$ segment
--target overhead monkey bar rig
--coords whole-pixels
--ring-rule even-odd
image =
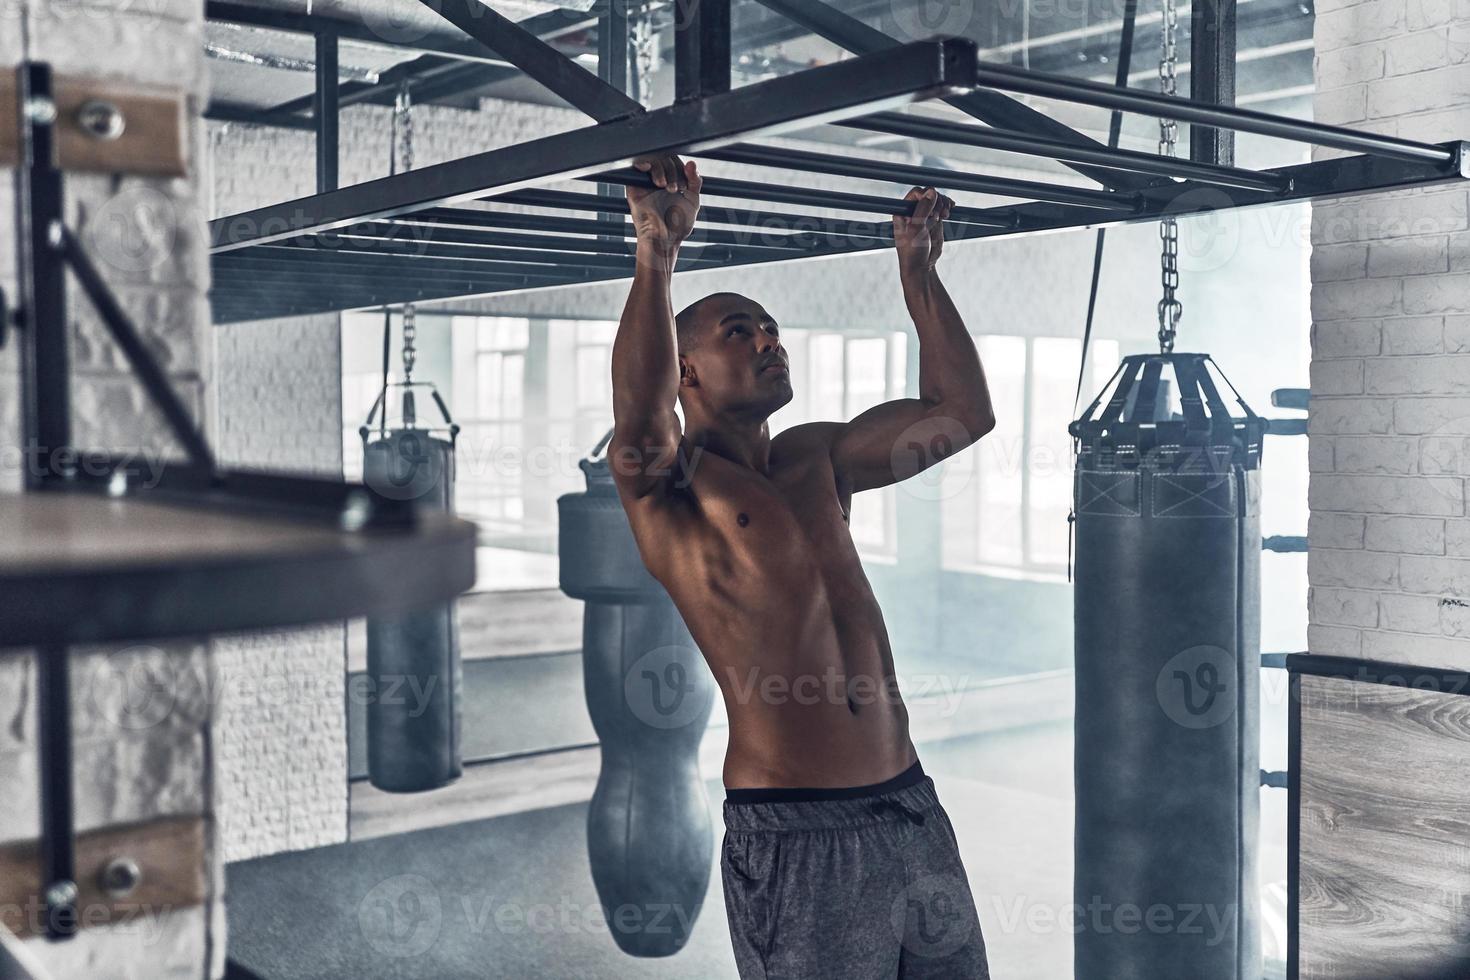
[[[634,157],[661,153],[822,174],[834,178],[928,185],[1013,199],[1014,203],[953,209],[945,233],[952,242],[1112,224],[1464,180],[1467,176],[1464,142],[1428,144],[979,61],[974,43],[954,38],[903,44],[822,3],[760,2],[857,54],[851,59],[731,90],[728,0],[700,0],[676,35],[676,101],[650,111],[534,34],[477,3],[473,12],[446,0],[441,15],[596,121],[594,125],[213,221],[214,315],[223,322],[429,301],[626,278],[634,272],[633,234],[622,195],[540,189],[547,183],[577,178],[595,186],[646,183],[648,177],[624,165]],[[770,183],[707,177],[697,231],[681,254],[678,269],[695,270],[854,253],[892,246],[890,216],[912,207],[898,198],[792,187],[774,173]],[[1107,148],[1013,98],[1017,94],[1189,122],[1197,132],[1245,132],[1344,151],[1350,156],[1263,170]],[[1026,180],[765,145],[748,141],[825,124],[1060,161],[1096,186]],[[896,111],[906,104],[940,98],[986,125],[951,122]],[[605,30],[618,14],[616,3],[602,16]],[[780,206],[773,211],[725,202]],[[819,208],[853,217],[811,214]]]

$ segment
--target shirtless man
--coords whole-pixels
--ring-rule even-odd
[[[973,340],[934,271],[952,201],[930,188],[913,188],[914,214],[893,218],[902,291],[920,342],[919,397],[883,403],[847,422],[805,423],[770,437],[767,419],[794,396],[777,322],[759,303],[735,293],[713,293],[674,316],[669,285],[679,246],[693,228],[702,181],[694,164],[671,156],[638,160],[654,186],[626,190],[637,234],[637,269],[612,351],[615,427],[609,460],[644,563],[671,595],[722,690],[729,717],[722,875],[735,957],[742,978],[988,978],[984,942],[951,825],[919,763],[897,688],[889,637],[846,523],[852,494],[897,483],[980,438],[995,426],[989,394]]]

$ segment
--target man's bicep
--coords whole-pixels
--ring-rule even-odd
[[[878,405],[860,414],[840,428],[833,441],[832,454],[834,468],[847,479],[854,492],[884,487],[909,479],[976,441],[974,435],[960,422],[946,416],[940,408],[918,399],[896,399]]]

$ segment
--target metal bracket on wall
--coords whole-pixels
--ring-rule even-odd
[[[65,226],[63,152],[57,152],[69,129],[58,103],[49,64],[29,62],[18,67],[13,85],[16,145],[17,276],[22,294],[18,330],[24,479],[28,497],[86,494],[117,500],[145,489],[153,501],[252,513],[288,511],[337,532],[388,529],[412,533],[416,516],[412,501],[392,501],[343,482],[218,470],[208,443],[140,331],[112,293],[75,234]],[[22,596],[4,609],[16,617],[0,631],[2,644],[36,648],[40,844],[15,859],[36,868],[47,937],[65,940],[91,921],[79,913],[79,901],[95,909],[96,883],[78,879],[78,844],[75,823],[69,643],[119,638],[119,631],[77,638],[66,632],[77,622],[78,599],[54,600],[51,564],[6,570],[5,594]],[[73,440],[69,343],[71,326],[66,299],[67,272],[76,279],[189,462],[157,461],[78,448]],[[48,542],[95,531],[95,513],[87,520],[19,522],[7,531],[37,527]],[[83,559],[84,575],[62,570],[55,578],[95,596],[94,569]],[[0,850],[0,885],[23,885],[8,851]],[[111,602],[123,620],[139,620],[144,603]],[[69,539],[58,544],[56,556],[96,552]],[[110,114],[97,108],[93,125],[108,130]],[[0,894],[0,909],[22,908],[7,894]],[[463,546],[473,567],[472,538],[465,533]],[[84,859],[97,866],[100,857],[83,850]],[[155,600],[150,605],[165,609],[174,603]],[[36,579],[42,581],[29,596],[23,594]],[[186,903],[172,899],[155,904],[181,906]],[[35,554],[22,544],[18,555]],[[177,579],[159,589],[177,589]],[[272,609],[272,619],[288,615]],[[202,632],[197,622],[187,632]]]
[[[186,173],[185,97],[182,91],[163,91],[132,88],[110,81],[58,76],[54,82],[54,97],[45,103],[27,102],[24,111],[49,113],[55,121],[55,163],[65,170],[156,176],[182,176]],[[20,164],[22,146],[19,115],[21,108],[14,69],[0,71],[0,167],[16,167]]]

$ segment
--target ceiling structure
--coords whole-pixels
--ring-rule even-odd
[[[334,142],[336,112],[315,113],[315,99],[387,104],[404,82],[416,101],[477,105],[486,96],[569,104],[592,117],[589,127],[341,189],[324,175],[323,194],[215,221],[215,304],[220,322],[441,299],[625,277],[633,271],[627,207],[615,185],[648,179],[618,166],[636,154],[680,150],[701,159],[770,169],[769,180],[709,179],[699,233],[680,264],[692,268],[815,257],[889,246],[896,194],[853,193],[859,186],[933,184],[960,198],[949,233],[955,239],[1031,233],[1461,179],[1461,146],[1417,144],[1298,121],[1310,107],[1312,11],[1295,0],[1213,0],[1235,17],[1235,53],[1218,36],[1195,45],[1204,91],[1193,102],[1156,96],[1159,11],[1138,10],[1129,88],[1113,86],[1122,21],[1058,5],[1052,18],[1004,19],[1027,5],[963,6],[967,19],[937,26],[961,36],[947,41],[903,41],[928,31],[915,0],[705,0],[706,16],[682,16],[676,32],[669,2],[467,6],[464,0],[369,0],[354,9],[210,0],[211,37],[224,38],[210,115],[221,120],[314,129],[322,147]],[[1154,152],[1160,116],[1180,119],[1205,137],[1190,158],[1170,162]],[[640,60],[629,40],[644,19],[653,25],[652,76],[629,80],[623,65]],[[332,88],[323,89],[307,55],[337,59]],[[1252,168],[1238,167],[1226,130],[1248,135]],[[1363,155],[1340,161],[1304,162],[1312,144]],[[1123,110],[1121,150],[1101,145],[1112,111]],[[818,175],[824,189],[794,186],[779,174]],[[569,180],[584,181],[580,193],[544,189]],[[772,140],[799,131],[805,150]],[[247,78],[274,74],[276,89]]]
[[[211,60],[213,107],[260,111],[311,96],[313,44],[310,34],[268,29],[235,20],[255,11],[258,24],[274,15],[360,26],[366,41],[344,36],[340,63],[343,80],[359,80],[440,51],[413,46],[424,41],[465,49],[464,36],[426,6],[413,0],[235,0],[209,4],[206,42]],[[1097,14],[1078,4],[1042,5],[1051,15],[1020,16],[1030,4],[976,4],[967,16],[938,24],[977,42],[981,59],[1111,83],[1122,23],[1118,4],[1096,4]],[[1306,119],[1310,116],[1313,10],[1305,0],[1239,0],[1237,103]],[[735,2],[730,15],[735,84],[742,84],[851,56],[845,50],[755,2]],[[594,0],[565,0],[561,3],[493,0],[486,6],[518,22],[534,17],[563,22],[560,32],[546,35],[558,49],[581,58],[596,71],[597,27]],[[561,101],[540,87],[525,85],[518,72],[504,72],[504,77],[459,78],[453,91],[429,90],[415,101],[471,106],[484,96],[552,103]],[[1156,88],[1161,19],[1157,7],[1146,2],[1139,14],[1131,85]],[[918,8],[924,0],[838,0],[833,7],[901,37],[903,10]],[[634,0],[627,6],[656,24],[659,67],[673,65],[675,0]],[[1180,78],[1187,90],[1189,5],[1181,6]],[[390,95],[372,101],[390,105]],[[477,60],[494,62],[481,51]],[[306,122],[310,110],[297,110]]]

